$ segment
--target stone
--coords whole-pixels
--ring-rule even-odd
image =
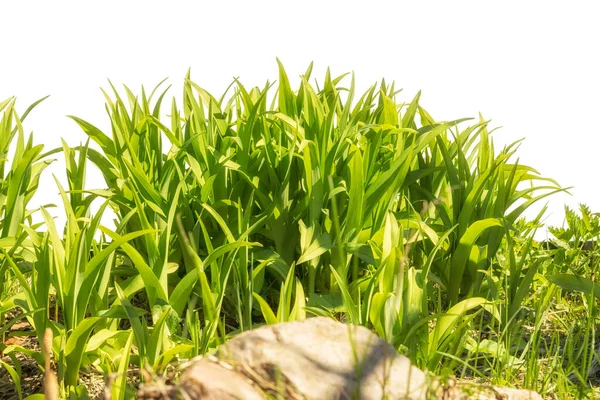
[[[410,363],[409,359],[399,354],[393,347],[366,328],[339,322],[329,318],[317,317],[300,321],[264,326],[237,335],[218,348],[214,356],[199,357],[187,363],[177,384],[167,388],[163,384],[151,386],[138,391],[138,399],[172,398],[214,400],[261,400],[271,398],[319,400],[363,399],[367,400],[394,399],[413,400],[435,398],[447,400],[469,399],[490,400],[504,399],[511,400],[538,400],[542,398],[535,392],[453,380],[445,383],[437,377],[428,376]]]
[[[234,400],[238,399],[257,400],[263,400],[266,398],[263,392],[247,378],[242,374],[238,373],[225,364],[212,360],[204,358],[200,358],[187,367],[180,378],[179,389],[188,395],[191,399],[216,400]]]
[[[261,380],[277,387],[284,387],[288,396],[295,394],[307,399],[346,399],[357,398],[369,400],[392,399],[421,399],[426,397],[428,387],[425,374],[411,364],[408,358],[399,354],[391,345],[366,328],[342,323],[323,317],[317,317],[299,321],[265,326],[237,335],[221,347],[216,354],[218,358],[231,364],[255,381]]]

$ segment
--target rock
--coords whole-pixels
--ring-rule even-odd
[[[427,394],[427,381],[424,373],[412,365],[407,358],[399,354],[393,347],[366,328],[341,323],[328,318],[318,317],[301,321],[261,327],[238,335],[219,348],[217,356],[257,384],[265,392],[285,391],[285,398],[328,399],[349,399],[354,398],[378,400],[383,399],[425,399]],[[193,386],[192,381],[202,383],[206,388],[208,379],[194,373],[187,369],[181,378],[180,384],[187,387]],[[222,386],[231,388],[238,386],[232,380]]]
[[[318,317],[296,322],[265,326],[239,334],[220,347],[215,356],[200,357],[188,362],[176,386],[152,385],[138,391],[138,399],[181,398],[170,393],[182,393],[184,399],[262,400],[269,398],[300,399],[355,399],[378,400],[384,398],[389,400],[398,399],[412,400],[434,398],[449,400],[477,399],[538,400],[542,397],[531,391],[498,387],[465,381],[442,382],[439,378],[427,376],[396,351],[392,346],[364,327],[344,324],[328,318]]]
[[[262,400],[266,398],[264,394],[261,390],[242,374],[238,373],[226,365],[206,358],[201,358],[188,367],[182,375],[180,379],[180,387],[191,399],[216,400],[233,400],[237,399],[258,400]]]

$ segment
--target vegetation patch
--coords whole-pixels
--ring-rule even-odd
[[[81,129],[85,145],[62,145],[46,152],[23,130],[26,117],[39,101],[19,115],[13,98],[0,102],[0,320],[3,383],[10,379],[18,399],[41,389],[27,384],[28,363],[34,362],[39,375],[55,370],[60,397],[80,398],[97,394],[85,376],[103,376],[113,400],[132,397],[139,382],[164,379],[178,363],[212,353],[231,337],[261,325],[324,316],[369,328],[428,373],[534,390],[545,397],[574,398],[593,396],[597,367],[596,325],[599,291],[595,285],[600,218],[583,205],[578,213],[568,209],[565,228],[552,228],[552,247],[533,240],[545,210],[530,222],[521,217],[530,206],[566,189],[516,159],[519,142],[496,150],[485,118],[437,121],[420,105],[419,94],[402,102],[394,85],[383,82],[358,95],[353,76],[327,74],[319,84],[310,84],[312,64],[301,77],[299,87],[293,89],[281,63],[277,83],[247,89],[236,79],[222,96],[213,96],[186,76],[182,96],[168,102],[162,82],[150,92],[112,89],[104,94],[111,129],[107,133],[79,117],[70,117]],[[66,187],[55,177],[59,202],[32,209],[29,204],[54,157],[65,158]],[[88,168],[98,168],[105,179],[101,187],[86,186]],[[67,217],[64,228],[55,224],[56,206]],[[47,353],[33,343],[43,343],[49,329],[52,339]],[[114,214],[114,227],[103,226],[103,215]]]

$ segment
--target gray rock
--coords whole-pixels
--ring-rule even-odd
[[[249,376],[279,387],[285,387],[288,395],[295,393],[306,399],[348,399],[355,398],[379,400],[383,398],[392,399],[421,399],[427,396],[427,384],[425,374],[410,363],[409,359],[399,354],[393,347],[366,328],[340,323],[329,318],[319,317],[296,322],[265,326],[240,334],[229,341],[218,350],[218,358],[228,362]]]
[[[180,379],[180,391],[186,393],[188,397],[193,399],[214,400],[234,400],[238,399],[251,400],[263,400],[266,398],[262,390],[255,385],[242,374],[235,371],[223,363],[204,358],[200,358],[185,369]]]
[[[397,399],[412,400],[434,398],[449,400],[475,399],[484,400],[488,399],[537,400],[542,398],[535,392],[457,381],[443,383],[437,378],[427,376],[396,351],[393,347],[366,328],[341,323],[328,318],[319,317],[296,322],[265,326],[237,335],[219,348],[216,355],[192,360],[184,370],[177,386],[171,389],[180,393],[184,399],[262,400],[274,395],[286,399],[312,399],[316,400],[343,399],[392,400]],[[138,392],[138,399],[154,399],[148,389],[146,393]]]

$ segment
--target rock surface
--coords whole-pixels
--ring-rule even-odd
[[[412,365],[407,357],[398,354],[393,347],[366,328],[337,322],[329,318],[319,317],[301,321],[261,327],[236,336],[219,349],[218,358],[238,366],[268,382],[278,382],[292,393],[299,393],[307,399],[346,399],[357,398],[379,400],[385,397],[389,399],[419,399],[425,397],[427,392],[427,381],[424,373]]]
[[[407,358],[399,354],[392,346],[364,327],[344,324],[328,318],[318,317],[301,321],[261,327],[238,335],[219,348],[215,358],[201,358],[186,369],[180,379],[180,387],[186,391],[191,398],[253,399],[266,398],[266,394],[281,394],[287,399],[350,399],[354,398],[378,400],[383,398],[394,399],[421,399],[426,397],[428,388],[425,374],[411,364]]]
[[[530,391],[495,387],[464,382],[442,385],[437,378],[431,378],[412,365],[408,359],[398,353],[393,347],[366,328],[341,323],[328,318],[318,317],[296,322],[265,326],[237,335],[218,349],[216,356],[200,357],[188,363],[172,393],[179,392],[184,399],[260,400],[269,398],[300,399],[355,399],[378,400],[383,398],[411,400],[437,398],[449,400],[458,399],[480,399],[537,400],[542,398],[536,393]],[[138,391],[138,399],[151,399],[157,388],[148,386]],[[164,395],[164,385],[161,390]]]
[[[186,369],[180,381],[181,388],[191,399],[217,400],[221,399],[226,400],[245,399],[250,400],[261,400],[265,399],[264,392],[242,374],[238,373],[225,364],[208,359],[204,359],[196,362]]]

